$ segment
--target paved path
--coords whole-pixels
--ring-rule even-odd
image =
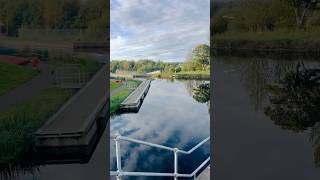
[[[88,122],[91,121],[90,116],[94,111],[101,100],[106,96],[107,92],[108,79],[107,78],[107,69],[104,65],[91,80],[86,85],[86,86],[79,90],[79,92],[70,99],[57,113],[48,120],[46,124],[39,129],[35,134],[56,134],[73,133],[82,132]]]
[[[35,77],[31,80],[21,85],[9,92],[1,96],[0,97],[0,112],[3,112],[8,110],[18,104],[32,99],[46,89],[54,86],[53,82],[54,80],[53,76],[51,75],[51,71],[52,71],[54,67],[50,65],[43,62],[42,62],[40,66],[40,74]]]

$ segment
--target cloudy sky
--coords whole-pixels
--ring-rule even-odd
[[[111,0],[111,58],[112,60],[127,59],[135,60],[145,58],[156,60],[171,61],[183,61],[187,55],[197,44],[204,43],[209,44],[210,18],[210,0]]]

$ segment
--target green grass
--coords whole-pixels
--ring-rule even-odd
[[[127,88],[123,89],[118,92],[110,97],[110,114],[113,114],[120,109],[120,105],[125,99],[125,98],[129,96],[132,91],[134,91],[134,89],[127,89],[131,87],[137,88],[136,87],[140,85],[142,81],[138,80],[130,80],[126,81]],[[112,86],[112,82],[111,81],[110,86]],[[115,84],[114,86],[116,86]]]
[[[123,83],[118,83],[110,81],[110,89],[111,91],[121,86],[122,84]]]
[[[183,71],[176,73],[164,72],[160,74],[154,75],[153,77],[168,79],[174,79],[172,78],[183,79],[209,79],[210,77],[210,71]]]
[[[210,72],[208,71],[182,71],[175,74],[188,75],[210,75]]]
[[[6,167],[10,164],[14,163],[26,152],[32,147],[32,133],[36,131],[48,118],[62,106],[73,93],[73,91],[56,88],[51,88],[46,90],[40,94],[31,101],[20,104],[8,111],[0,113],[0,168]]]
[[[94,60],[89,59],[85,59],[74,57],[70,55],[62,54],[51,54],[48,62],[53,65],[60,66],[61,66],[69,64],[75,65],[73,64],[79,65],[82,70],[86,73],[95,73],[102,65],[102,64]]]
[[[110,101],[110,114],[112,114],[116,112],[120,107],[120,105],[125,99],[132,91],[133,90],[125,89],[123,90],[122,90],[115,94],[116,95],[111,96]]]
[[[308,51],[315,51],[320,49],[320,33],[319,29],[314,29],[310,30],[280,30],[269,32],[228,32],[221,34],[216,34],[212,39],[213,43],[213,47],[218,48],[231,48],[238,49],[236,48],[251,49],[296,49]]]
[[[25,66],[21,66],[5,62],[0,62],[0,96],[12,90],[20,85],[25,83],[30,80],[35,76],[39,73],[38,72],[30,67]]]

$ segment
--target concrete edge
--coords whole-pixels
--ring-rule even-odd
[[[100,73],[104,73],[102,72],[107,69],[104,68],[106,68],[104,64],[97,73],[92,77],[90,81],[86,83],[86,85],[82,88],[74,95],[54,114],[34,133],[32,134],[36,135],[41,134],[42,130],[46,127],[51,124],[54,119],[61,113],[74,101],[84,92],[86,88],[87,88],[98,78]]]

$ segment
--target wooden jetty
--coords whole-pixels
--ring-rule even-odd
[[[143,101],[147,94],[150,87],[151,81],[149,80],[143,80],[143,82],[127,97],[121,104],[121,110],[124,111],[128,112],[129,111],[135,111],[139,110],[140,106],[141,106]]]
[[[89,146],[92,142],[92,140],[98,136],[98,131],[103,131],[106,125],[107,119],[106,117],[109,110],[107,87],[108,82],[107,75],[107,69],[104,65],[86,85],[82,88],[65,104],[39,129],[34,134],[34,140],[35,148],[40,151],[44,150],[64,148],[84,146]]]

